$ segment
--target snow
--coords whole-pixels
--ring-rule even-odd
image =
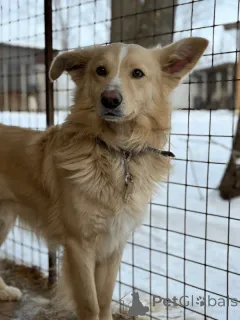
[[[240,228],[239,211],[240,199],[235,199],[230,202],[221,200],[216,189],[219,184],[229,158],[233,134],[236,128],[237,116],[229,111],[178,111],[173,112],[172,123],[172,132],[170,141],[171,151],[175,153],[176,159],[172,161],[173,167],[169,177],[169,183],[162,183],[157,193],[153,198],[143,226],[137,231],[126,246],[114,293],[114,300],[119,302],[123,296],[122,300],[126,306],[131,302],[131,294],[133,285],[139,293],[140,299],[143,305],[149,306],[153,319],[167,319],[167,308],[160,302],[154,308],[148,292],[159,297],[179,298],[184,295],[193,296],[193,302],[187,307],[203,314],[204,307],[197,305],[197,297],[204,297],[204,288],[212,305],[215,303],[213,297],[220,304],[225,302],[226,306],[206,306],[206,314],[213,318],[221,320],[226,319],[227,310],[229,320],[236,318],[240,311],[239,305],[227,307],[227,299],[221,299],[221,295],[237,299],[240,291],[240,277],[238,276],[240,259],[240,237],[238,236]],[[18,260],[30,265],[34,264],[40,267],[43,271],[47,271],[47,250],[44,244],[36,239],[30,232],[26,232],[18,227],[12,231],[3,247],[3,251],[7,254],[11,253]],[[28,127],[44,129],[46,119],[44,114],[12,113],[0,113],[0,122]],[[184,308],[171,305],[168,309],[168,319],[184,319]],[[204,316],[186,310],[186,319],[204,319]],[[62,122],[67,113],[60,112],[56,114],[56,122]],[[186,284],[184,293],[184,281]]]

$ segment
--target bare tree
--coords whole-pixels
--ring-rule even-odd
[[[237,129],[233,144],[233,148],[231,154],[230,159],[219,187],[221,197],[226,200],[229,200],[235,197],[240,196],[240,161],[239,163],[240,155],[240,118],[239,116],[237,127]]]
[[[131,1],[127,0],[112,0],[112,15],[111,38],[111,42],[122,41],[128,43],[136,43],[148,47],[160,43],[163,45],[169,44],[172,40],[174,23],[174,13],[176,0],[135,0]]]

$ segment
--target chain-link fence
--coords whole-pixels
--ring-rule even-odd
[[[203,36],[211,43],[194,72],[176,89],[171,98],[173,107],[172,128],[170,139],[171,150],[177,155],[167,182],[162,184],[149,205],[149,211],[142,227],[131,237],[126,246],[113,297],[116,311],[123,313],[132,305],[134,299],[140,302],[146,317],[150,319],[238,319],[240,312],[239,304],[240,280],[240,239],[238,235],[240,228],[239,197],[230,200],[231,196],[217,190],[227,178],[228,190],[234,190],[236,196],[239,190],[239,146],[240,126],[237,122],[239,113],[238,57],[239,47],[239,0],[233,0],[81,0],[36,0],[1,1],[0,13],[0,121],[7,124],[42,129],[49,125],[62,122],[72,103],[72,93],[73,85],[67,75],[63,75],[52,85],[47,79],[47,71],[54,55],[61,51],[96,44],[105,44],[118,41],[140,44],[147,47],[159,44],[165,45],[181,38],[191,36]],[[55,270],[58,270],[59,260],[54,253],[49,254],[46,245],[38,240],[30,231],[17,225],[11,233],[1,250],[3,254],[28,265],[35,265],[48,274],[51,283],[55,281]],[[229,159],[234,154],[231,164],[231,176],[226,175]]]

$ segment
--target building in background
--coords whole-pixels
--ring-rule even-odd
[[[1,77],[0,86],[0,111],[8,110],[15,111],[45,111],[45,74],[44,53],[43,49],[13,45],[5,43],[0,43],[0,79]]]
[[[235,63],[230,62],[226,63],[216,65],[216,66],[199,69],[192,73],[191,81],[196,83],[195,88],[192,104],[192,109],[209,109],[213,110],[222,109],[228,109],[233,110],[235,107],[235,89],[234,91],[235,82],[233,81],[234,77],[235,67]]]
[[[237,79],[235,80],[237,81],[233,82],[235,86],[235,107],[238,112],[240,111],[240,62],[239,58],[240,40],[240,35],[239,30],[240,26],[240,22],[239,21],[237,22],[229,23],[224,25],[224,29],[227,31],[231,31],[232,30],[236,32],[235,39],[236,37],[236,55],[237,61],[236,68],[236,72],[234,75],[233,79]]]

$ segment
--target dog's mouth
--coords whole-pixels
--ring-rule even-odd
[[[103,114],[105,115],[101,115],[102,118],[107,121],[116,121],[114,122],[120,121],[125,117],[123,116],[115,115],[115,114],[110,112],[108,113]]]
[[[107,112],[106,111],[105,116],[114,117],[118,117],[118,115],[117,115],[113,112]]]
[[[102,109],[100,112],[99,116],[103,119],[107,121],[116,121],[114,122],[120,121],[125,117],[124,113],[120,110],[114,110]]]

